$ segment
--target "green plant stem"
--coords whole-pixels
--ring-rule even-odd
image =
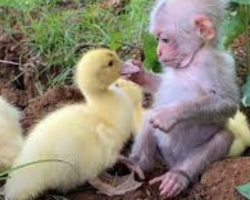
[[[245,24],[246,22],[246,62],[248,71],[250,74],[250,51],[249,36],[249,6],[247,5],[245,5],[246,17]]]

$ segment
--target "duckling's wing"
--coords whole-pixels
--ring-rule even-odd
[[[105,122],[100,122],[97,126],[96,131],[99,138],[103,143],[110,145],[115,145],[115,139],[119,134],[119,132],[113,127],[107,123]]]
[[[230,150],[228,154],[229,157],[234,157],[239,156],[245,151],[247,147],[241,139],[237,138],[235,138],[230,148]]]
[[[236,139],[243,140],[241,141],[247,145],[245,146],[249,146],[250,144],[250,131],[247,120],[246,116],[241,112],[239,110],[234,117],[228,120],[227,127],[232,133],[235,137]]]

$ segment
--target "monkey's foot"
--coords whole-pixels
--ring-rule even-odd
[[[126,156],[120,155],[119,154],[118,162],[122,163],[123,164],[133,173],[133,172],[138,175],[138,177],[142,180],[146,179],[145,178],[145,176],[139,165],[134,164],[130,159],[125,157]]]
[[[161,196],[165,196],[167,198],[171,198],[175,197],[181,193],[182,191],[186,189],[190,182],[188,177],[181,171],[170,171],[163,175],[155,178],[149,182],[150,185],[154,184],[158,182],[161,182],[159,189],[160,190],[160,194]]]
[[[131,191],[138,189],[144,183],[140,182],[137,182],[134,178],[134,173],[132,173],[126,176],[119,177],[115,176],[115,177],[108,174],[108,173],[104,173],[99,177],[88,181],[90,185],[91,185],[95,188],[100,192],[108,196],[123,195],[128,192]]]

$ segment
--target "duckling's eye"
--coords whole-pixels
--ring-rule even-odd
[[[116,87],[120,87],[120,86],[117,82],[115,85]]]
[[[114,63],[112,59],[108,64],[109,67],[112,67]]]

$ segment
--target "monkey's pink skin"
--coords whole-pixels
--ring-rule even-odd
[[[161,183],[159,187],[160,193],[161,196],[165,196],[167,198],[171,198],[176,196],[180,194],[180,192],[187,188],[187,187],[189,183],[188,179],[180,173],[169,171],[171,172],[167,172],[167,173],[153,179],[149,182],[150,185],[154,184],[158,182],[162,182]]]

